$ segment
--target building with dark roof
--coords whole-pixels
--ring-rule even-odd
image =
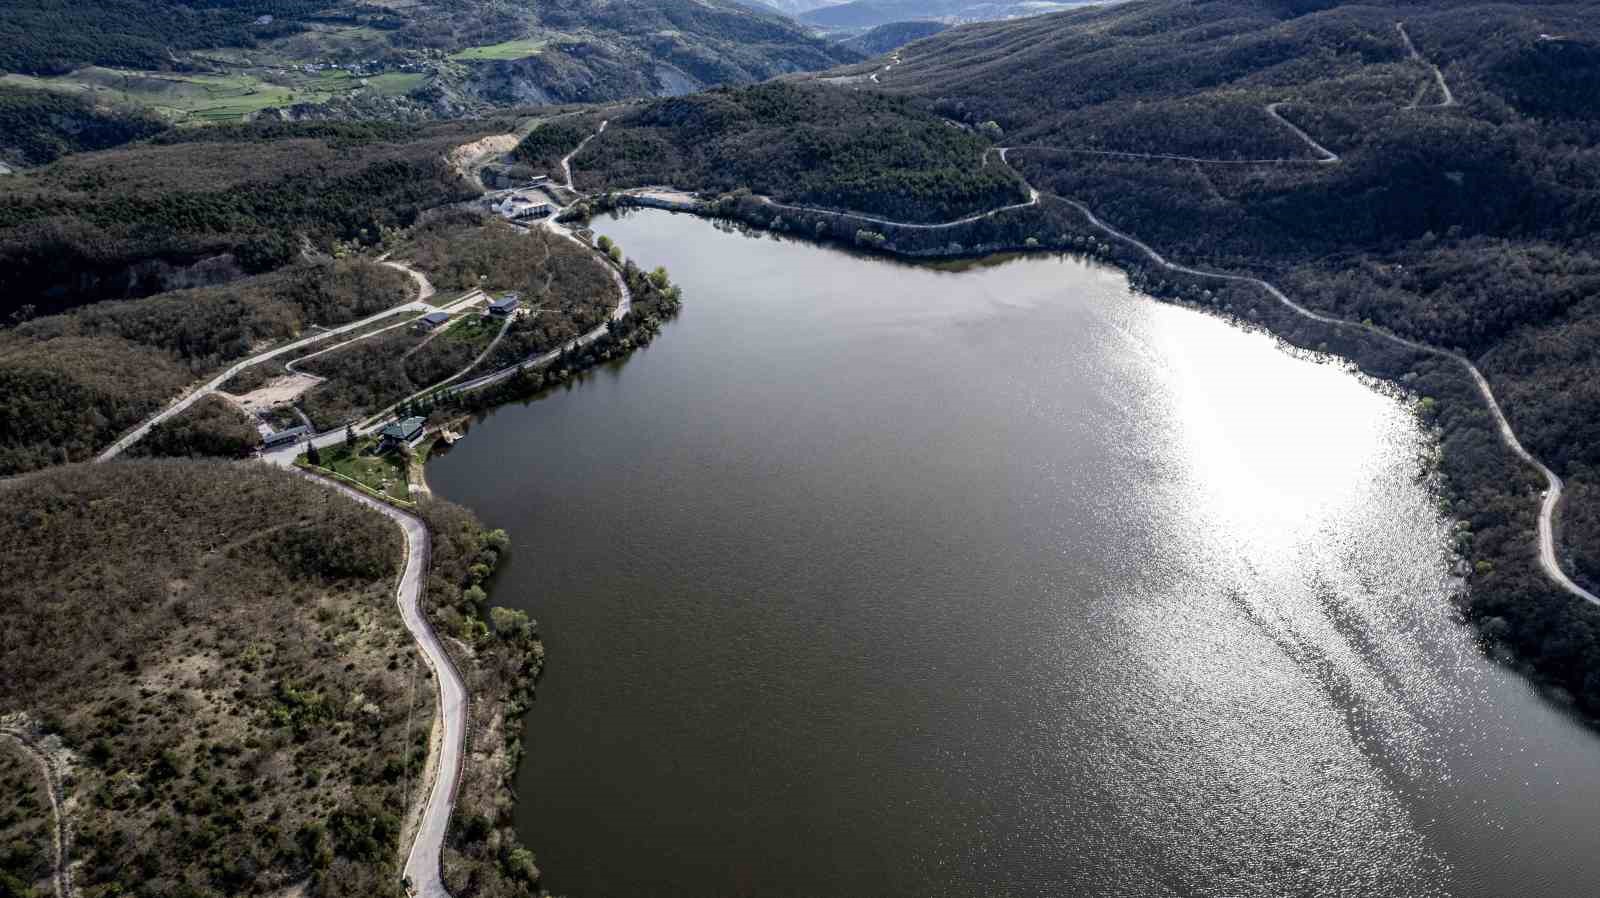
[[[450,314],[440,311],[436,311],[427,314],[421,317],[418,323],[421,328],[430,330],[440,326],[446,323],[450,320]]]
[[[422,435],[425,427],[425,418],[418,416],[401,419],[386,425],[380,432],[380,448],[393,448],[402,445],[409,445]]]
[[[499,299],[491,301],[488,306],[489,313],[496,316],[505,317],[514,313],[518,308],[520,301],[519,293],[509,293]]]

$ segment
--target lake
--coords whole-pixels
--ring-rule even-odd
[[[1453,612],[1449,525],[1425,474],[1430,445],[1406,405],[1338,366],[1286,353],[1270,337],[1132,293],[1122,273],[1077,258],[1039,256],[942,267],[900,264],[655,210],[596,222],[643,266],[665,265],[684,290],[684,311],[649,348],[534,402],[497,409],[428,469],[432,487],[513,536],[493,597],[539,620],[550,660],[525,733],[517,823],[554,893],[575,896],[724,896],[1567,895],[1600,894],[1600,740],[1514,674],[1485,660]]]

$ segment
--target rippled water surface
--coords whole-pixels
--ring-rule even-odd
[[[1600,893],[1600,743],[1512,675],[1482,660],[1449,611],[1447,526],[1420,475],[1425,441],[1404,407],[1335,366],[1290,357],[1264,336],[1131,294],[1121,274],[1069,258],[1027,258],[948,270],[900,265],[801,243],[743,236],[685,216],[650,211],[598,224],[644,265],[665,264],[686,291],[685,311],[648,350],[551,397],[494,413],[428,471],[435,489],[512,532],[517,548],[494,593],[540,620],[551,662],[527,726],[517,822],[554,892],[575,896],[1584,895]]]

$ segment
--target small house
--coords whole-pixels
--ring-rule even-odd
[[[383,428],[380,432],[380,449],[396,448],[402,445],[409,445],[423,434],[425,423],[425,417],[415,416],[393,422]]]
[[[510,293],[498,299],[491,301],[488,306],[489,314],[499,317],[507,317],[515,313],[519,305],[520,298],[518,293]]]
[[[450,320],[450,316],[447,312],[438,311],[431,312],[421,317],[418,322],[418,326],[422,329],[427,330],[432,330],[446,323]]]

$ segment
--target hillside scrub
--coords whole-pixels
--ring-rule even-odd
[[[44,165],[70,153],[107,149],[149,137],[167,129],[164,122],[150,114],[133,110],[113,110],[97,107],[82,98],[53,91],[29,90],[0,86],[0,161],[22,166]]]
[[[416,288],[403,273],[367,261],[307,263],[224,287],[183,290],[139,300],[101,303],[66,314],[34,318],[0,334],[0,475],[89,458],[130,427],[162,408],[189,384],[270,343],[297,336],[311,324],[338,325],[406,301]]]
[[[199,458],[245,458],[261,443],[261,436],[253,418],[220,396],[210,395],[202,398],[179,413],[153,426],[145,436],[130,447],[127,453],[129,457]]]
[[[411,225],[427,209],[477,194],[443,159],[454,146],[505,130],[507,122],[483,121],[407,126],[326,123],[241,125],[168,132],[152,143],[67,157],[48,167],[0,179],[0,315],[8,316],[25,306],[51,312],[106,299],[145,296],[178,286],[188,268],[204,260],[222,260],[247,272],[265,272],[295,262],[307,244],[334,253],[341,243],[377,244],[387,229]]]
[[[581,189],[605,189],[662,184],[698,190],[727,191],[742,187],[784,202],[850,210],[918,222],[947,220],[1027,199],[1016,177],[1004,167],[985,163],[989,142],[918,109],[906,101],[870,92],[825,86],[774,82],[746,88],[717,90],[691,96],[657,100],[619,116],[574,159],[575,181]]]
[[[397,826],[424,754],[433,695],[394,605],[393,583],[403,556],[400,534],[388,519],[290,473],[259,466],[167,461],[118,463],[55,470],[5,487],[6,514],[0,525],[9,585],[0,599],[0,706],[24,712],[61,740],[76,758],[71,784],[77,886],[85,894],[261,895],[309,878],[317,895],[398,895]]]

